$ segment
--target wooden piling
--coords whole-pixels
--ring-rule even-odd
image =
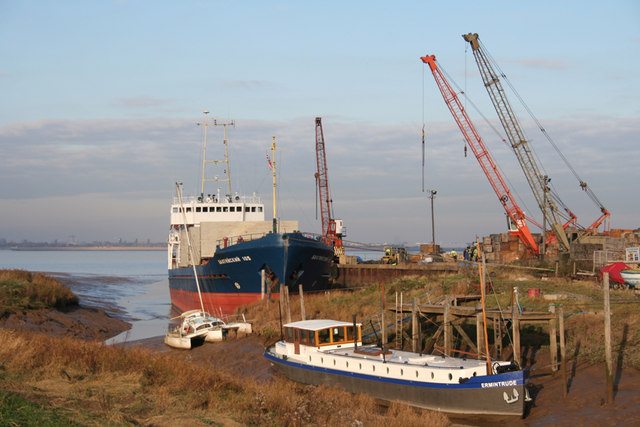
[[[419,332],[418,334],[419,327],[417,310],[418,300],[417,298],[413,298],[412,303],[412,352],[416,353],[418,350],[418,340]]]
[[[522,366],[521,356],[520,335],[520,314],[518,308],[516,304],[512,305],[512,314],[513,352],[513,359],[518,365]]]
[[[484,333],[483,316],[481,311],[476,313],[476,336],[477,350],[478,354],[486,354],[487,349],[486,345],[484,341]]]
[[[557,336],[557,319],[558,318],[554,317],[549,320],[549,330],[551,367],[553,373],[558,372],[558,359]],[[555,305],[550,305],[548,311],[555,314]]]
[[[558,314],[559,326],[560,345],[561,369],[562,373],[563,393],[563,397],[567,397],[568,390],[567,389],[567,381],[566,362],[565,339],[564,320],[564,316],[563,307],[560,305]]]
[[[299,284],[299,293],[301,309],[301,320],[306,320],[305,308],[303,290],[303,285],[301,284]]]
[[[610,305],[609,285],[609,273],[605,272],[603,275],[604,310],[604,322],[605,344],[606,374],[606,400],[607,404],[613,404],[614,400],[613,368],[612,359],[611,330]]]
[[[450,306],[448,302],[444,306],[444,317],[443,321],[444,331],[444,338],[445,356],[451,356],[451,350],[449,350],[453,348],[453,338],[452,317],[450,311]]]

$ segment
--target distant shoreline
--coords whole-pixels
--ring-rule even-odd
[[[117,246],[88,246],[66,247],[43,247],[8,247],[3,250],[20,251],[165,251],[166,247],[139,247]]]

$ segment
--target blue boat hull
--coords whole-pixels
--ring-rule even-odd
[[[248,305],[260,299],[262,294],[262,269],[268,277],[277,281],[267,280],[265,294],[279,295],[279,284],[285,284],[295,293],[299,284],[303,284],[303,291],[308,292],[324,290],[330,286],[330,278],[333,256],[333,249],[319,240],[307,237],[301,233],[293,233],[270,233],[258,239],[241,242],[225,248],[218,248],[214,256],[208,263],[196,266],[197,274],[205,309],[215,313],[232,314],[239,305]],[[172,303],[175,309],[181,312],[200,307],[193,267],[189,266],[169,270],[169,284]]]
[[[473,377],[461,384],[444,384],[424,381],[393,379],[323,367],[313,366],[277,356],[270,348],[263,355],[277,366],[289,379],[305,384],[339,386],[350,392],[367,394],[375,398],[388,401],[400,401],[417,407],[454,414],[497,415],[523,416],[525,407],[526,385],[526,374],[523,370],[488,376]]]

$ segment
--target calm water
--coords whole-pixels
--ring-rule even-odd
[[[119,317],[132,324],[132,329],[109,341],[136,340],[164,334],[170,311],[170,301],[167,277],[166,251],[19,251],[1,250],[0,255],[0,269],[22,269],[34,272],[44,272],[60,280],[71,289],[80,299],[81,305],[97,307],[112,306],[115,310],[109,310],[111,315]]]

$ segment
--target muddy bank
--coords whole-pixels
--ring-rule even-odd
[[[22,310],[14,312],[6,312],[0,318],[0,327],[9,329],[20,330],[26,329],[31,331],[44,333],[48,335],[57,337],[68,336],[84,340],[105,340],[131,328],[131,324],[109,315],[103,310],[79,306],[65,312],[54,310]]]

